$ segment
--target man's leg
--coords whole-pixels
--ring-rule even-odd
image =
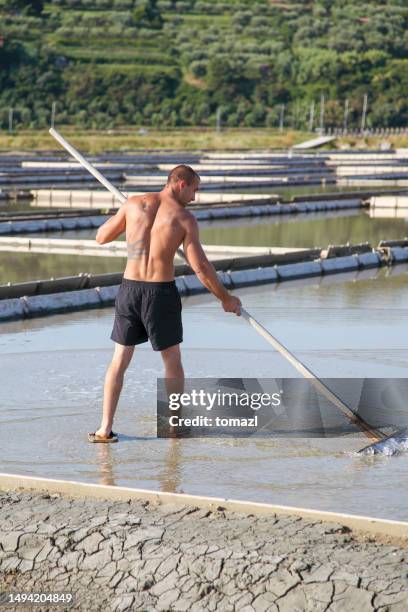
[[[96,435],[105,437],[109,435],[112,429],[113,420],[116,410],[120,394],[123,384],[124,374],[132,358],[134,351],[134,346],[125,346],[115,343],[115,347],[113,357],[106,374],[104,389],[103,416],[100,428],[96,431]]]
[[[180,345],[175,345],[160,352],[161,353],[165,368],[166,390],[168,396],[173,393],[183,393],[184,387],[184,373],[181,358]]]
[[[160,352],[161,353],[165,368],[165,382],[167,397],[168,399],[172,393],[182,394],[184,390],[184,373],[181,358],[180,345],[175,345],[173,346]],[[175,428],[168,425],[167,428],[167,435],[171,437],[178,437],[178,434],[182,433],[180,428]],[[181,417],[181,410],[179,410],[177,414]]]

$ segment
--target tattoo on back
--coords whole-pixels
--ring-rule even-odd
[[[141,258],[146,252],[145,244],[143,239],[140,239],[133,242],[127,242],[127,246],[128,258],[130,260],[136,260]]]

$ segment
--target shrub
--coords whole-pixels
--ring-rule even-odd
[[[236,13],[235,13],[232,18],[232,22],[234,26],[239,26],[244,27],[248,25],[251,21],[252,17],[252,15],[251,11],[240,11]]]
[[[206,76],[207,72],[207,62],[205,61],[195,61],[191,63],[190,68],[193,75],[198,78],[202,78]]]

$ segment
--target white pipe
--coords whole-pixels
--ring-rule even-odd
[[[53,128],[49,128],[49,132],[62,146],[64,148],[84,167],[107,189],[123,204],[127,200],[126,196],[122,193],[107,179],[89,162],[69,143]]]
[[[88,161],[69,143],[65,139],[62,135],[57,132],[54,128],[50,128],[49,133],[84,167],[107,189],[121,202],[121,204],[125,203],[127,199],[125,195],[121,192],[105,177]],[[183,251],[181,249],[177,249],[178,255],[187,261]]]

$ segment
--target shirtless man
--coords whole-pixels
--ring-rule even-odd
[[[182,244],[189,264],[205,287],[221,301],[224,311],[240,315],[241,303],[238,298],[230,294],[219,280],[213,266],[208,260],[200,243],[196,218],[186,208],[187,204],[195,199],[195,194],[199,187],[200,178],[190,166],[179,165],[170,172],[167,183],[161,192],[132,197],[120,207],[117,213],[98,229],[96,240],[100,245],[114,240],[126,230],[128,258],[123,279],[115,304],[115,319],[111,338],[115,343],[114,355],[105,377],[103,412],[101,426],[95,433],[87,435],[90,442],[117,442],[117,436],[112,433],[113,420],[123,383],[124,375],[133,355],[135,346],[150,340],[154,351],[160,351],[164,362],[166,383],[170,386],[170,392],[183,392],[184,376],[179,345],[183,339],[181,315],[181,302],[175,282],[173,261],[177,248]]]

